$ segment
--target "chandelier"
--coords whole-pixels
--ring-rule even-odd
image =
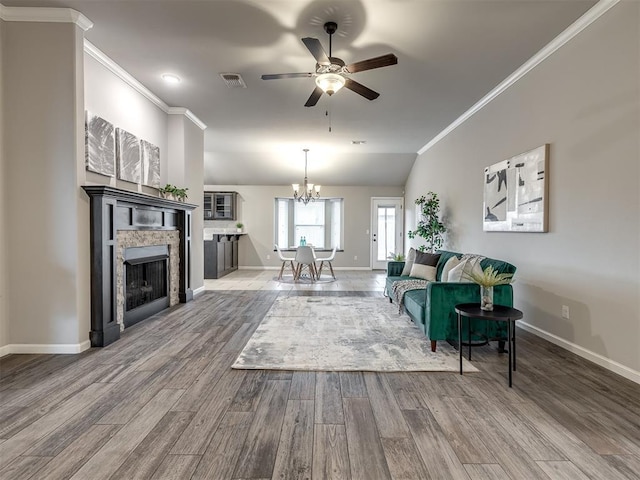
[[[302,187],[302,191],[300,191],[300,184],[292,184],[293,191],[293,195],[294,199],[299,201],[306,205],[311,201],[315,201],[315,199],[320,197],[320,190],[321,186],[308,183],[307,172],[307,154],[310,149],[303,149],[305,156],[305,168],[304,181]]]

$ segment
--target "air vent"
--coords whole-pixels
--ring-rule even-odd
[[[239,74],[233,73],[221,73],[220,76],[224,81],[228,88],[247,88],[245,82]]]

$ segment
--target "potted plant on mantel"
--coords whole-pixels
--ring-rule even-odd
[[[160,187],[158,190],[160,197],[163,198],[169,199],[172,197],[176,200],[184,202],[188,196],[187,192],[188,188],[179,188],[170,184],[166,184],[164,187]]]
[[[416,229],[408,232],[408,236],[411,240],[417,236],[422,237],[426,240],[426,245],[422,245],[417,249],[422,252],[427,251],[432,253],[442,247],[444,239],[443,235],[446,231],[446,226],[439,220],[440,203],[437,194],[433,192],[428,192],[426,196],[422,196],[414,201],[418,207],[420,212],[420,219],[417,224]]]
[[[236,224],[236,229],[237,233],[242,233],[243,231],[243,227],[244,227],[243,223],[239,222],[237,223]]]

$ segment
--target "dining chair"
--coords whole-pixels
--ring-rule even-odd
[[[282,280],[283,272],[288,262],[290,264],[292,272],[295,279],[296,273],[296,269],[294,265],[295,257],[285,257],[282,253],[278,245],[274,244],[276,250],[282,263],[282,264],[278,278],[278,280]]]
[[[296,263],[296,269],[295,280],[299,280],[303,269],[306,268],[312,281],[315,281],[317,277],[317,273],[315,265],[316,259],[314,251],[312,247],[308,246],[300,246],[297,247],[295,259]]]
[[[318,279],[320,278],[324,264],[326,263],[328,266],[330,270],[331,274],[334,279],[336,279],[332,266],[332,261],[334,260],[337,249],[337,246],[334,246],[332,252],[328,257],[324,258],[316,258],[316,261],[320,261],[320,264],[318,270],[317,268],[318,274]]]

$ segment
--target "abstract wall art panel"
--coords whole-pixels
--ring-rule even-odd
[[[118,178],[125,181],[139,184],[141,179],[141,166],[140,143],[138,137],[122,129],[116,128],[117,146],[117,154]]]
[[[539,147],[495,164],[485,168],[484,177],[483,231],[522,232],[548,232],[548,162],[549,144]]]
[[[141,140],[141,151],[142,159],[141,163],[142,169],[142,184],[145,185],[156,188],[160,188],[160,148],[145,140]]]
[[[103,175],[111,177],[115,176],[115,156],[116,152],[115,137],[115,130],[113,124],[102,118],[86,110],[85,125],[85,161],[87,170]]]

